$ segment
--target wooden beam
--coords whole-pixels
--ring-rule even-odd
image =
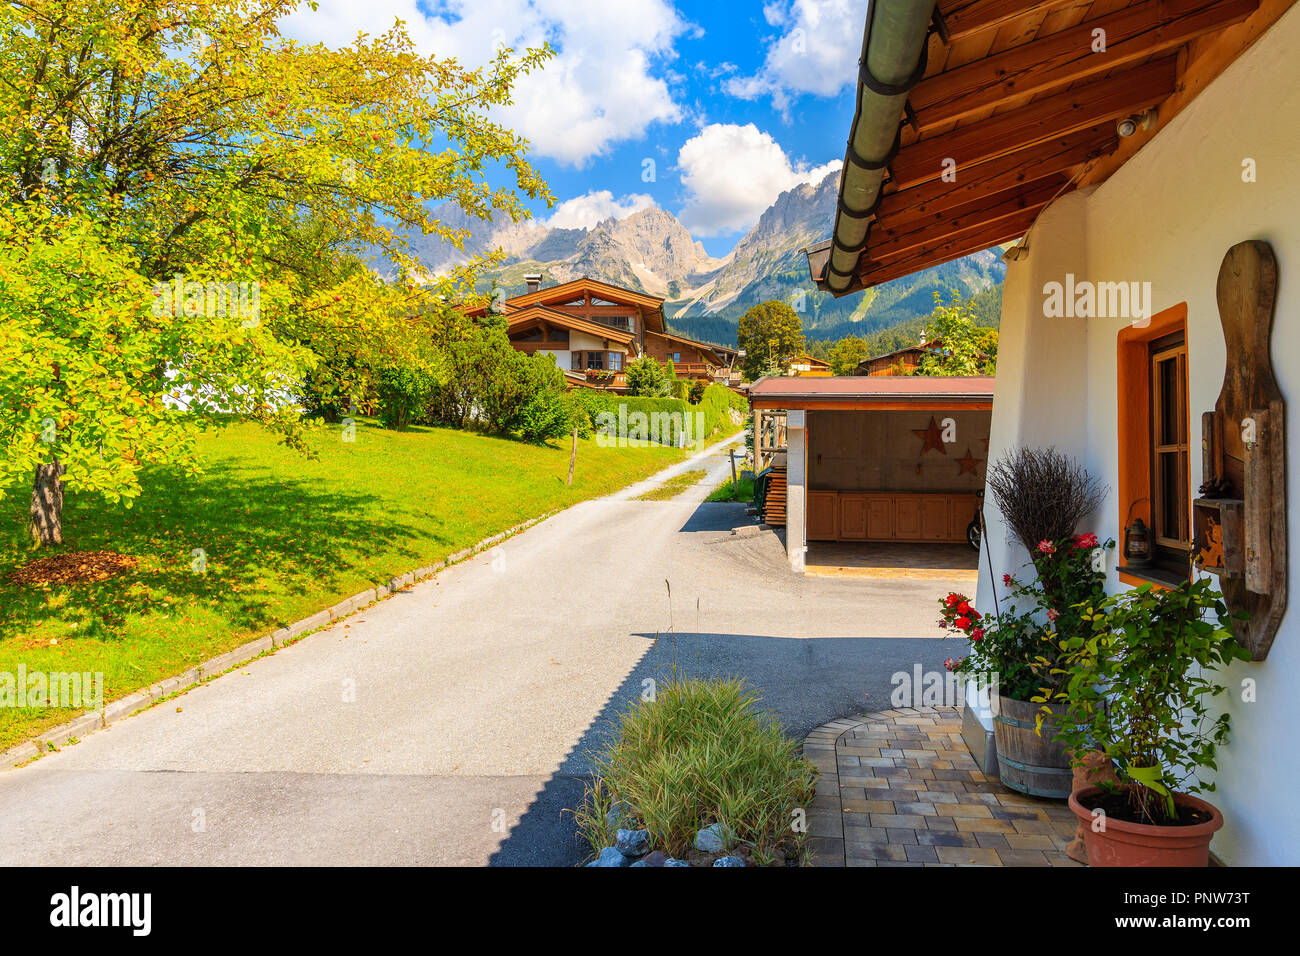
[[[1246,18],[1258,8],[1260,0],[1148,0],[924,80],[908,95],[921,133],[994,107],[1010,99],[1059,87],[1180,47],[1190,40]],[[1094,51],[1094,30],[1104,30],[1105,52]]]
[[[966,237],[980,236],[991,229],[1001,231],[1001,224],[1007,222],[1033,221],[1039,211],[1057,195],[1064,191],[1061,183],[1038,189],[1031,195],[1023,195],[1005,200],[996,207],[981,210],[938,230],[919,229],[871,246],[859,261],[859,270],[878,268],[910,259],[920,250],[932,248],[936,245],[962,241]]]
[[[869,234],[866,254],[871,262],[882,263],[901,253],[963,231],[988,225],[1030,209],[1039,209],[1065,190],[1070,180],[1058,173],[1027,185],[1013,188],[986,198],[963,204],[942,212],[894,226],[881,222],[874,225]]]
[[[954,3],[940,3],[940,11],[946,30],[949,44],[980,32],[1000,27],[1007,23],[1033,14],[1046,12],[1071,5],[1078,0],[1038,0],[1032,3],[1025,0],[959,0]]]
[[[1176,56],[1170,56],[1053,96],[916,143],[901,150],[889,169],[898,190],[939,178],[948,169],[961,170],[1058,137],[1153,107],[1172,93],[1177,81]]]
[[[1016,239],[1024,235],[1039,213],[1041,209],[1030,209],[980,227],[944,237],[932,243],[913,250],[904,256],[882,265],[863,261],[867,268],[858,273],[859,288],[871,287],[896,278]]]
[[[1115,149],[1119,139],[1112,123],[1107,123],[1051,140],[1033,147],[992,160],[962,171],[954,183],[939,179],[884,195],[876,212],[877,219],[890,225],[925,217],[944,210],[1058,173],[1068,171]]]

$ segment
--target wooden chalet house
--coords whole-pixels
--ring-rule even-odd
[[[662,299],[586,277],[543,288],[540,275],[529,275],[527,292],[504,300],[499,309],[506,319],[508,339],[517,350],[529,353],[544,353],[552,356],[572,386],[601,388],[616,391],[626,390],[626,365],[640,355],[649,355],[662,362],[673,362],[678,378],[728,383],[736,362],[737,351],[696,341],[666,331]],[[490,307],[484,305],[466,313],[476,317],[486,315]]]
[[[893,376],[917,374],[924,359],[928,356],[940,357],[945,355],[942,338],[935,338],[918,344],[862,360],[853,374],[861,376]],[[977,356],[981,362],[988,360],[988,354],[981,352]]]

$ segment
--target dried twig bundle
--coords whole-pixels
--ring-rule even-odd
[[[1005,520],[1027,550],[1033,553],[1042,540],[1056,542],[1073,534],[1079,521],[1097,509],[1106,496],[1107,489],[1083,467],[1054,448],[1033,448],[1021,447],[1002,456],[987,472],[986,484]]]

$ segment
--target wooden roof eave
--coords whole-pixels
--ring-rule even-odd
[[[1015,227],[1027,229],[1052,176],[1064,179],[1058,195],[1103,179],[1150,138],[1150,130],[1122,141],[1115,133],[1116,121],[1157,108],[1153,129],[1158,129],[1195,94],[1181,92],[1187,82],[1202,88],[1286,10],[1292,0],[939,0],[929,45],[929,73],[911,87],[898,150],[888,165],[888,181],[869,214],[867,238],[859,245],[838,245],[837,264],[856,262],[848,289],[828,287],[829,243],[806,246],[809,269],[818,287],[840,296],[976,251],[980,240],[996,245],[1024,234],[1007,234]],[[1105,50],[1095,49],[1097,30],[1105,31]],[[1010,198],[1015,190],[1026,196],[1020,203]],[[989,216],[981,222],[981,203]]]

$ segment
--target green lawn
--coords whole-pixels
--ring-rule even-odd
[[[127,694],[397,575],[424,566],[532,517],[627,485],[684,458],[683,451],[666,448],[599,448],[593,440],[580,442],[573,486],[566,486],[570,443],[539,447],[447,429],[419,428],[396,433],[362,421],[352,444],[340,441],[338,428],[322,429],[309,439],[321,457],[310,460],[281,446],[254,425],[235,425],[214,430],[200,442],[203,475],[192,480],[171,469],[147,473],[144,493],[132,510],[109,504],[70,492],[65,505],[65,550],[119,552],[139,559],[133,571],[112,581],[45,588],[14,585],[8,574],[32,557],[22,534],[31,491],[24,485],[2,490],[0,500],[0,673],[15,674],[21,662],[28,672],[103,672],[106,701]],[[66,709],[0,708],[0,750],[75,716]],[[206,552],[206,572],[192,571],[194,548]]]
[[[754,493],[754,483],[752,478],[739,478],[733,487],[732,479],[728,476],[725,481],[712,491],[705,500],[711,502],[727,502],[731,501],[752,502]]]

